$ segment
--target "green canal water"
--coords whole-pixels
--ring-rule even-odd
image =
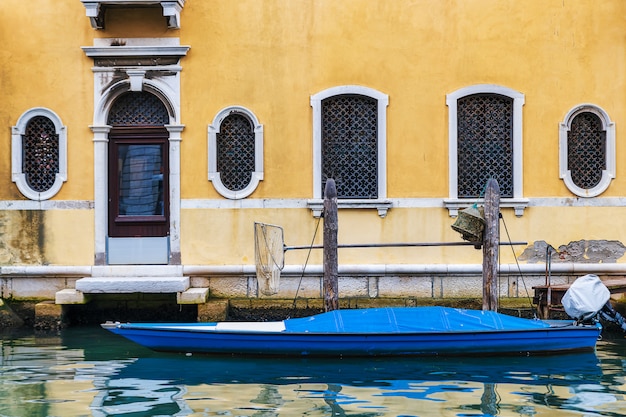
[[[621,416],[626,414],[626,343],[622,337],[600,342],[595,353],[540,357],[474,358],[332,359],[298,359],[242,358],[154,353],[97,327],[67,329],[59,334],[3,333],[0,345],[0,416],[57,416],[61,417],[100,416],[253,416],[260,417],[281,416],[463,416]]]

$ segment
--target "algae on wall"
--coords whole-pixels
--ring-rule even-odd
[[[46,215],[46,211],[34,210],[9,210],[0,212],[0,265],[25,264],[45,264],[44,225]]]
[[[19,327],[23,325],[23,320],[12,310],[8,304],[6,304],[0,297],[0,329],[4,328]]]

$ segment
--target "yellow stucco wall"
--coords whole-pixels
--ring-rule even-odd
[[[503,85],[525,94],[523,134],[524,154],[524,197],[573,197],[558,176],[558,124],[575,104],[595,103],[607,111],[619,128],[625,104],[623,68],[624,63],[622,18],[625,6],[622,2],[500,1],[445,2],[437,1],[415,3],[358,1],[336,2],[237,2],[194,3],[187,6],[184,17],[205,15],[211,22],[207,32],[181,31],[182,43],[192,45],[183,78],[185,117],[211,119],[223,107],[237,103],[253,110],[265,128],[265,179],[251,198],[310,198],[312,168],[310,95],[332,86],[351,84],[365,85],[389,95],[388,120],[388,197],[393,198],[445,198],[448,194],[448,135],[446,94],[467,86],[481,83]],[[596,208],[538,207],[527,209],[523,217],[515,218],[511,210],[504,210],[512,241],[546,240],[556,246],[583,239],[623,239],[621,208]],[[459,237],[446,226],[453,222],[445,209],[392,209],[384,220],[371,211],[343,212],[340,216],[340,242],[451,241]],[[249,262],[249,256],[238,256],[231,248],[251,244],[251,221],[265,218],[285,226],[287,238],[301,243],[310,241],[313,220],[305,213],[266,213],[243,212],[236,223],[246,225],[239,233],[227,233],[221,229],[232,224],[232,213],[205,213],[202,222],[191,213],[183,219],[183,237],[187,229],[217,231],[224,245],[199,254],[184,246],[184,259],[205,262]],[[480,263],[480,250],[438,249],[341,250],[341,262],[456,263]],[[220,198],[206,181],[204,161],[187,167],[198,172],[183,178],[183,194],[192,198]],[[183,155],[205,153],[204,129],[186,127]],[[618,161],[617,177],[601,197],[622,196],[626,190]],[[503,262],[514,262],[510,249],[501,252]],[[525,248],[516,246],[517,255]]]
[[[349,84],[370,87],[390,96],[387,112],[387,188],[389,199],[448,198],[448,110],[445,104],[446,94],[474,84],[496,84],[523,92],[524,198],[573,197],[559,178],[558,153],[558,124],[573,106],[590,102],[604,108],[617,126],[617,176],[600,198],[626,195],[625,150],[620,146],[626,105],[625,79],[626,2],[587,0],[479,0],[464,1],[292,0],[188,0],[181,14],[181,30],[167,29],[158,8],[108,11],[105,31],[92,30],[79,0],[26,2],[0,2],[0,38],[7,40],[0,51],[0,123],[6,127],[1,138],[5,151],[0,156],[0,200],[24,201],[11,179],[10,129],[25,110],[42,105],[56,112],[68,129],[68,180],[52,201],[92,201],[94,197],[93,135],[88,126],[93,122],[93,62],[80,48],[93,45],[93,38],[177,37],[192,49],[181,61],[181,121],[185,126],[181,148],[181,196],[184,200],[224,201],[207,179],[207,126],[222,108],[238,104],[252,110],[264,127],[264,180],[249,198],[305,200],[312,197],[312,114],[310,96],[327,88]],[[181,218],[182,261],[187,264],[254,264],[253,221],[264,221],[285,227],[286,244],[309,244],[317,221],[306,208],[266,209],[183,208]],[[556,246],[580,239],[626,240],[622,207],[531,207],[518,219],[509,208],[503,211],[512,240],[544,240]],[[383,220],[372,210],[347,210],[340,213],[340,242],[459,241],[459,236],[448,227],[454,221],[443,207],[392,208]],[[52,211],[46,218],[45,250],[51,263],[72,265],[92,263],[94,218],[90,209]],[[464,248],[368,250],[340,252],[341,263],[481,263],[480,251]],[[304,253],[288,253],[286,262],[303,263]],[[508,250],[501,253],[503,262],[515,262]],[[318,253],[310,261],[320,263]]]
[[[181,43],[193,46],[184,63],[183,102],[186,125],[184,153],[205,152],[204,125],[196,131],[188,120],[211,120],[221,108],[237,103],[252,109],[266,128],[266,179],[253,197],[309,197],[311,193],[311,120],[310,95],[335,85],[358,84],[376,89],[390,96],[388,111],[388,189],[390,197],[439,197],[447,195],[447,119],[446,94],[470,85],[486,83],[509,87],[525,94],[524,119],[524,154],[525,196],[571,196],[558,177],[558,124],[574,105],[590,102],[603,107],[618,125],[626,102],[621,92],[624,82],[620,69],[624,67],[622,12],[626,6],[623,2],[565,1],[483,1],[453,2],[436,0],[421,2],[343,1],[287,1],[259,2],[252,0],[239,2],[190,3],[184,10],[184,28],[189,28],[200,15],[206,23],[207,31],[181,30]],[[186,176],[182,187],[189,198],[218,197],[205,183],[204,166],[198,166],[198,175]],[[606,195],[623,195],[624,185],[615,182]],[[294,178],[293,172],[303,173]]]

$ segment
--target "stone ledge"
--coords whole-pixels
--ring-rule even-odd
[[[189,277],[89,277],[77,280],[75,286],[77,291],[89,294],[137,293],[180,293],[188,290],[190,286]]]
[[[183,292],[177,293],[177,304],[201,304],[206,303],[208,296],[209,292],[208,288],[190,288]]]
[[[64,289],[55,293],[55,304],[86,304],[88,301],[88,299],[83,292],[72,289]]]

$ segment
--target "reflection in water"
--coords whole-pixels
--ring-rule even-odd
[[[624,371],[626,344],[601,343],[596,353],[547,357],[469,358],[264,359],[157,354],[99,329],[68,329],[60,337],[3,336],[0,347],[0,416],[199,416],[369,416],[491,416],[504,415],[529,416],[621,416],[626,409]]]
[[[483,394],[481,397],[481,410],[483,414],[490,415],[497,415],[499,408],[499,399],[498,394],[496,390],[496,385],[492,383],[484,383],[484,389]]]
[[[153,381],[129,378],[130,379],[111,379],[103,386],[96,386],[99,393],[95,397],[91,405],[92,415],[98,417],[102,416],[137,415],[187,416],[192,414],[192,410],[188,407],[182,398],[185,392],[184,387],[172,385],[167,380],[159,381]]]

